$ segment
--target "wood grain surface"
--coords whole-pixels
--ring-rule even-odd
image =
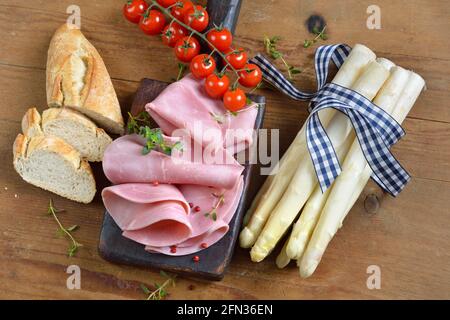
[[[364,43],[378,54],[419,73],[426,79],[428,90],[422,95],[404,124],[407,135],[393,150],[414,178],[397,200],[384,196],[372,182],[368,185],[329,247],[316,273],[306,281],[299,278],[297,269],[293,264],[283,271],[276,268],[273,255],[260,264],[251,263],[247,251],[237,248],[224,281],[214,283],[183,278],[178,279],[176,287],[169,289],[169,299],[246,299],[257,298],[288,299],[314,299],[325,298],[348,299],[389,298],[400,299],[427,298],[450,299],[450,231],[448,227],[450,216],[450,76],[450,38],[445,34],[450,28],[450,7],[447,0],[378,0],[382,16],[382,30],[366,29],[367,8],[374,1],[348,0],[333,1],[319,0],[244,0],[236,32],[236,43],[254,53],[263,50],[262,40],[264,35],[281,35],[280,47],[289,63],[304,69],[295,82],[299,87],[312,90],[315,86],[312,58],[315,48],[303,49],[303,40],[311,37],[304,24],[311,14],[322,14],[328,26],[329,43]],[[67,17],[66,8],[72,4],[80,5],[82,29],[101,54],[110,73],[123,110],[130,108],[133,94],[143,76],[167,82],[176,75],[177,67],[171,52],[156,39],[146,36],[122,17],[121,9],[124,1],[63,0],[59,1],[30,0],[26,1],[0,0],[0,164],[0,298],[59,299],[143,299],[140,283],[149,285],[162,280],[157,272],[140,268],[112,264],[100,259],[97,250],[99,230],[103,214],[103,207],[99,195],[90,205],[80,205],[24,183],[12,168],[12,143],[20,128],[20,119],[28,107],[34,105],[41,111],[45,108],[45,69],[47,48],[52,34]],[[307,117],[306,107],[270,90],[259,90],[267,99],[265,128],[280,128],[281,152],[285,150]],[[54,198],[55,205],[67,211],[59,216],[65,225],[77,224],[82,227],[74,233],[83,246],[74,258],[67,257],[67,240],[56,236],[56,224],[46,213],[49,198]],[[69,290],[66,286],[68,265],[78,265],[81,269],[81,290]],[[381,269],[381,290],[369,290],[366,285],[368,265],[378,265]],[[99,190],[105,182],[99,165],[95,165]],[[373,198],[381,199],[379,209],[374,211],[366,197]],[[263,182],[263,177],[255,177],[253,191]]]

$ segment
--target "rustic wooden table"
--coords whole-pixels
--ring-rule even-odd
[[[322,298],[354,299],[379,298],[450,298],[450,121],[450,39],[446,33],[450,28],[450,7],[446,0],[380,0],[382,30],[366,29],[367,8],[373,1],[254,0],[244,1],[236,33],[236,42],[255,53],[263,50],[262,41],[264,35],[281,35],[280,47],[290,63],[303,69],[296,82],[299,87],[313,89],[315,85],[312,61],[314,49],[303,49],[303,40],[310,37],[305,28],[305,21],[312,13],[319,13],[326,19],[330,43],[366,44],[379,55],[392,59],[398,64],[416,71],[427,80],[428,89],[421,97],[404,124],[407,135],[393,150],[414,178],[397,200],[383,196],[376,186],[370,183],[333,241],[315,275],[306,281],[299,278],[297,268],[292,265],[279,271],[274,264],[274,255],[259,264],[252,263],[247,252],[237,248],[227,276],[220,282],[207,282],[189,279],[178,279],[176,288],[169,289],[171,299],[236,299],[259,298],[289,299]],[[155,38],[147,37],[122,17],[123,0],[105,1],[78,0],[48,1],[40,0],[26,1],[0,0],[0,160],[0,298],[74,299],[79,298],[94,299],[143,298],[140,283],[150,286],[161,279],[157,271],[111,264],[101,259],[97,252],[98,235],[103,215],[102,201],[98,195],[91,205],[81,205],[58,197],[23,182],[12,167],[12,143],[20,128],[20,120],[27,107],[35,105],[42,111],[45,107],[45,69],[48,44],[54,31],[67,17],[66,8],[73,3],[80,5],[82,29],[104,58],[123,108],[128,108],[140,79],[146,77],[168,81],[177,73],[176,63],[170,51]],[[307,116],[306,107],[272,91],[261,91],[268,98],[265,128],[281,128],[282,152],[286,149]],[[67,241],[55,235],[56,224],[46,213],[48,202],[52,196],[57,206],[66,210],[60,217],[65,225],[77,224],[82,227],[75,234],[84,246],[74,258],[66,257]],[[81,290],[67,290],[66,285],[66,267],[77,264],[81,269]],[[369,290],[366,285],[368,265],[377,265],[381,267],[382,285],[381,290]],[[381,208],[374,214],[368,213],[364,206],[366,195],[375,193],[381,198]],[[254,189],[262,182],[262,178],[256,178]],[[100,177],[99,188],[105,183]]]

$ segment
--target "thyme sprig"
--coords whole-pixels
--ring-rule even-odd
[[[140,128],[143,126],[150,125],[150,116],[147,111],[143,111],[138,114],[139,115],[133,116],[129,111],[128,113],[129,119],[128,117],[127,130],[128,134],[137,134],[140,132]]]
[[[140,286],[142,290],[147,296],[146,300],[161,300],[167,297],[168,293],[165,289],[171,284],[174,288],[176,283],[175,284],[176,275],[170,276],[166,273],[164,271],[160,271],[160,275],[167,279],[161,284],[155,283],[154,285],[156,289],[152,292],[146,285],[142,284]]]
[[[310,40],[306,39],[304,42],[303,46],[304,48],[308,48],[314,44],[320,39],[325,41],[326,40],[328,39],[328,35],[325,33],[326,29],[327,26],[325,25],[322,30],[319,30],[317,26],[314,27],[313,30],[312,29],[314,35],[316,35],[316,37]]]
[[[129,117],[127,126],[129,134],[138,134],[146,140],[145,145],[142,150],[142,154],[146,155],[152,151],[155,150],[162,152],[170,156],[174,149],[182,150],[182,143],[178,141],[172,145],[167,144],[163,136],[162,132],[160,128],[150,128],[150,115],[145,111],[143,111],[136,116],[134,116],[130,113],[128,113]]]
[[[162,132],[160,128],[151,128],[147,126],[143,126],[145,127],[141,127],[139,133],[146,141],[145,145],[142,151],[142,155],[146,155],[152,151],[155,150],[162,152],[168,155],[171,155],[174,149],[182,150],[182,145],[180,141],[175,142],[173,145],[170,145],[165,142]]]
[[[212,194],[217,200],[216,204],[212,207],[211,211],[208,212],[204,214],[205,217],[209,217],[214,221],[218,220],[217,219],[217,210],[219,207],[219,206],[223,204],[225,200],[224,195],[224,194],[219,195],[215,193],[212,193]]]
[[[279,59],[282,61],[286,68],[288,73],[288,77],[292,80],[294,75],[302,72],[300,69],[288,64],[284,58],[283,54],[278,50],[276,46],[278,41],[282,38],[278,36],[274,36],[270,38],[268,36],[264,36],[264,43],[266,52],[271,58],[275,60]]]
[[[47,212],[48,214],[53,216],[58,225],[58,234],[66,236],[70,241],[71,243],[68,249],[68,256],[71,257],[75,255],[75,254],[82,245],[73,237],[72,232],[78,229],[79,227],[78,225],[74,225],[68,228],[65,228],[62,224],[57,216],[57,213],[64,212],[64,210],[59,210],[55,208],[52,199],[50,199],[49,204],[49,206]]]

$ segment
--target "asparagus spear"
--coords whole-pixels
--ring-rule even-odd
[[[283,234],[291,224],[313,191],[317,184],[317,177],[311,160],[309,156],[304,156],[286,190],[271,214],[269,218],[250,253],[252,261],[258,262],[263,260],[272,250],[280,239]],[[377,62],[374,61],[369,64],[353,86],[352,89],[369,99],[372,100],[389,76],[389,70]],[[343,113],[338,112],[331,121],[327,129],[328,136],[337,152],[346,148],[353,140],[355,136],[351,123]],[[341,157],[345,156],[343,151]]]
[[[300,158],[307,156],[307,149],[305,137],[305,132],[306,126],[304,125],[288,149],[283,156],[278,165],[266,180],[263,186],[259,191],[250,208],[246,215],[246,225],[240,235],[240,245],[244,248],[249,248],[254,244],[265,224],[271,212],[281,197],[292,178],[293,174],[298,167]],[[376,58],[375,54],[369,49],[362,45],[356,44],[344,63],[339,70],[332,82],[347,87],[351,87],[359,77],[366,66]],[[326,127],[337,111],[328,109],[321,112],[320,117],[322,124]]]
[[[342,173],[336,180],[327,201],[325,205],[307,248],[300,262],[299,270],[302,277],[309,277],[315,270],[321,259],[328,244],[341,225],[345,217],[362,191],[370,177],[372,172],[361,151],[358,142],[355,141],[348,154],[342,167]],[[414,104],[424,86],[425,82],[419,75],[405,70],[399,67],[393,68],[391,77],[377,97],[375,101],[376,104],[387,111],[400,123],[402,122]]]
[[[276,263],[277,267],[281,269],[287,266],[289,263],[291,259],[287,255],[286,250],[288,242],[288,240],[287,239],[281,251],[277,257],[276,259]]]

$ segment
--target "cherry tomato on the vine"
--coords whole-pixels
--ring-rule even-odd
[[[194,5],[193,5],[192,1],[188,0],[181,0],[183,1],[178,1],[178,4],[175,6],[171,8],[171,14],[176,18],[181,21],[183,21],[186,13],[189,9],[193,8]]]
[[[229,50],[226,54],[226,59],[228,62],[230,64],[237,70],[243,69],[247,63],[248,58],[247,54],[243,48],[241,48],[237,50]]]
[[[141,18],[139,24],[140,29],[145,33],[149,35],[156,35],[161,33],[165,25],[165,18],[163,14],[158,10],[153,9],[151,10],[147,10]]]
[[[177,3],[178,0],[157,0],[158,4],[162,5],[161,6],[166,8]]]
[[[184,23],[188,25],[194,29],[199,32],[201,32],[206,29],[207,26],[209,22],[209,16],[206,10],[200,5],[196,5],[186,11],[184,18]]]
[[[216,67],[216,63],[214,59],[207,54],[199,54],[193,58],[190,64],[190,70],[192,74],[196,77],[201,79],[204,78],[208,77],[210,75],[214,72]]]
[[[197,39],[194,37],[185,36],[177,41],[174,48],[176,56],[180,61],[185,62],[190,62],[193,58],[199,54],[200,50],[200,45]]]
[[[246,64],[243,70],[239,72],[239,82],[242,86],[249,87],[255,87],[261,82],[262,78],[262,74],[261,70],[257,65],[253,64]]]
[[[162,34],[162,42],[166,45],[171,46],[169,47],[174,47],[177,41],[188,34],[187,30],[176,22],[172,22],[174,23],[168,25],[163,29]]]
[[[147,10],[148,6],[148,4],[143,0],[130,0],[124,5],[123,9],[123,13],[127,20],[133,23],[138,24],[140,20],[142,14]]]
[[[232,112],[236,112],[240,110],[245,107],[246,103],[246,96],[243,90],[239,89],[240,88],[236,88],[228,91],[224,94],[223,99],[224,105],[226,109]]]
[[[211,74],[206,78],[205,85],[205,89],[208,95],[213,98],[222,98],[225,93],[228,90],[230,82],[228,76],[224,75]]]
[[[226,52],[230,47],[232,43],[232,35],[230,31],[226,28],[214,28],[216,29],[211,29],[207,34],[207,38],[209,42],[215,46],[218,50],[222,52]]]

